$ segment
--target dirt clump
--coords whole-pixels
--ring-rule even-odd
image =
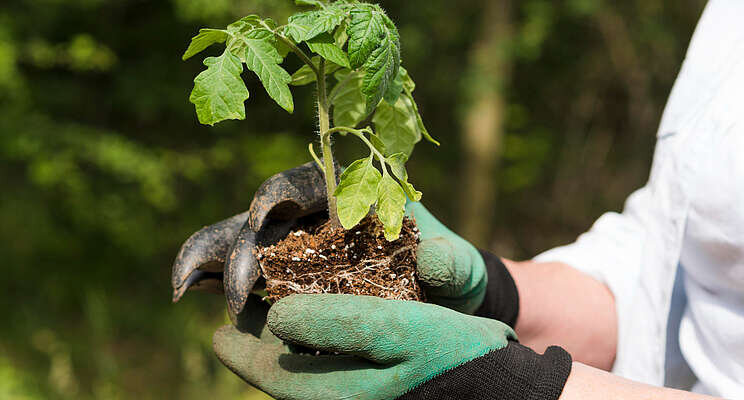
[[[266,283],[267,299],[272,302],[292,294],[303,293],[333,293],[376,296],[389,299],[426,301],[416,276],[416,250],[419,240],[419,233],[412,218],[405,217],[399,239],[389,243],[384,237],[383,227],[376,216],[368,215],[353,229],[347,230],[331,227],[329,222],[301,225],[289,233],[286,238],[273,245],[257,248],[257,254]]]

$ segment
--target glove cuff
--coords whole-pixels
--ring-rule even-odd
[[[571,370],[572,360],[570,354],[560,347],[554,346],[549,347],[542,356],[532,350],[515,342],[510,342],[507,346],[489,353],[443,373],[424,383],[402,396],[397,400],[464,400],[557,400],[562,392]]]
[[[480,307],[475,311],[474,315],[487,318],[499,320],[513,328],[516,324],[517,319],[519,312],[519,294],[514,280],[506,267],[500,258],[489,252],[481,250],[480,252],[485,262],[488,280],[486,290],[485,297]]]

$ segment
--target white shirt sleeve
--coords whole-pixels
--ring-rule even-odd
[[[635,301],[640,291],[640,276],[644,262],[649,241],[658,240],[658,235],[651,231],[657,224],[650,220],[651,216],[653,189],[648,185],[632,193],[627,200],[622,213],[610,212],[604,214],[596,221],[589,231],[581,235],[574,243],[552,249],[537,256],[534,260],[542,262],[562,262],[593,277],[607,286],[614,297],[618,323],[618,357],[627,353],[629,346],[628,335],[632,335],[633,321],[638,318],[651,319],[639,314],[651,310],[639,310]],[[618,369],[618,361],[617,357],[613,372],[622,374],[622,368]]]

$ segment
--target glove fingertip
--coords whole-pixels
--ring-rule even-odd
[[[433,238],[435,239],[425,240],[419,245],[417,253],[417,270],[420,281],[426,286],[434,288],[445,286],[451,283],[454,278],[453,271],[454,256],[451,244],[445,238]]]
[[[212,343],[213,349],[218,358],[225,364],[227,365],[232,353],[232,343],[239,339],[239,332],[233,325],[226,325],[221,327],[213,334]]]
[[[306,325],[308,318],[312,318],[313,310],[312,303],[308,304],[309,296],[313,295],[295,294],[283,298],[274,303],[269,310],[267,315],[266,324],[272,333],[281,339],[291,341],[292,336],[296,335],[296,331]],[[322,296],[316,295],[315,302],[322,302]]]

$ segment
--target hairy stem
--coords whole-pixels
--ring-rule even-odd
[[[335,168],[331,145],[330,123],[329,114],[329,106],[327,98],[325,72],[325,60],[321,57],[318,67],[317,79],[318,95],[318,113],[322,156],[323,158],[324,173],[327,191],[329,218],[333,227],[341,227],[338,217],[336,197],[334,195],[336,188],[336,181]]]

